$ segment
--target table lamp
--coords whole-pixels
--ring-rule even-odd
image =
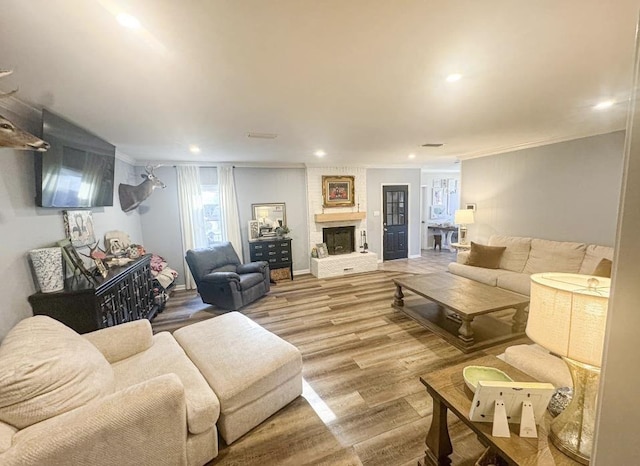
[[[460,209],[455,211],[454,218],[454,223],[459,225],[458,236],[458,242],[461,244],[468,244],[467,233],[467,229],[466,225],[474,223],[474,214],[473,210],[469,209]]]
[[[593,443],[597,397],[611,279],[607,278],[567,273],[540,273],[531,275],[531,287],[529,311],[526,333],[533,341],[548,349],[551,353],[561,356],[569,367],[574,386],[572,402],[551,423],[549,436],[552,443],[566,455],[583,464],[589,464]]]

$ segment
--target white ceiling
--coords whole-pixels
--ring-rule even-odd
[[[0,0],[0,67],[16,70],[0,83],[2,92],[19,86],[18,99],[39,108],[44,106],[117,145],[119,151],[139,161],[170,161],[395,165],[450,167],[455,160],[623,129],[631,80],[635,30],[640,0],[437,1],[425,0],[228,0],[224,1],[168,0]],[[139,18],[144,29],[135,31],[121,27],[113,15],[123,10]],[[596,111],[591,106],[608,98],[618,102],[607,111]],[[277,133],[273,140],[247,138],[247,132]],[[464,74],[460,82],[448,83],[444,78],[455,71]],[[188,146],[196,143],[203,151],[198,155],[190,154]],[[445,143],[442,148],[421,148],[426,142]],[[312,154],[320,148],[328,153],[322,161]]]

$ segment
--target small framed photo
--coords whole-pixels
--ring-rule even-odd
[[[322,176],[323,202],[323,207],[351,207],[355,205],[355,176]]]
[[[317,253],[317,257],[320,259],[328,257],[329,255],[326,243],[317,243],[316,246]]]
[[[92,214],[90,210],[63,210],[63,216],[64,226],[67,237],[71,239],[71,244],[75,247],[84,247],[96,243]]]
[[[250,241],[259,239],[259,221],[257,220],[249,220],[248,223],[248,236]]]
[[[94,278],[92,274],[86,267],[82,259],[79,255],[69,239],[64,239],[66,240],[59,241],[58,244],[62,249],[62,253],[67,263],[73,271],[74,277],[78,271],[87,278],[90,282],[95,284]]]
[[[474,203],[467,203],[466,205],[465,203],[465,208],[469,210],[476,211],[476,204]]]

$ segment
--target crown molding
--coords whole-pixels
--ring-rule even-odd
[[[471,152],[461,154],[456,157],[461,160],[467,160],[517,151],[565,142],[608,134],[626,130],[624,126],[618,129],[610,130],[599,133],[577,134],[569,136],[545,139],[533,141],[497,148]]]

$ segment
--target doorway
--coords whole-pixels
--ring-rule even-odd
[[[408,200],[408,185],[390,185],[388,186],[383,186],[383,260],[390,260],[408,258],[408,215],[409,211]]]

